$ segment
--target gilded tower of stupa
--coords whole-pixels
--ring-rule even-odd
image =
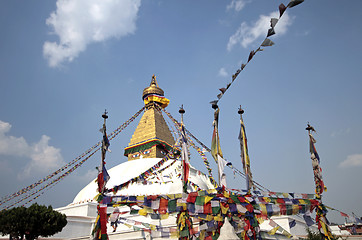
[[[172,149],[175,141],[163,117],[161,112],[156,109],[156,104],[163,108],[167,107],[169,100],[164,97],[164,92],[158,85],[155,77],[153,74],[150,86],[144,89],[143,92],[142,98],[146,107],[143,115],[128,145],[125,149],[124,155],[128,156],[128,160],[133,160],[141,158],[162,158],[166,155],[167,151]]]

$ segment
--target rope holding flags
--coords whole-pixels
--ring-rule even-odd
[[[226,86],[226,87],[219,88],[220,93],[217,95],[217,99],[210,102],[210,104],[215,105],[216,105],[238,76],[240,74],[253,58],[256,54],[258,52],[265,50],[261,47],[267,47],[272,46],[275,44],[271,39],[270,41],[269,37],[275,34],[275,27],[282,16],[287,9],[287,8],[291,8],[298,5],[303,2],[305,1],[303,0],[292,0],[285,6],[282,2],[279,6],[279,18],[271,18],[270,23],[270,27],[268,30],[265,38],[258,48],[255,50],[251,50],[250,52],[246,63],[242,63],[239,69],[237,69],[235,73],[232,75],[231,80]]]
[[[207,158],[204,153],[205,152],[211,152],[211,149],[209,148],[193,135],[189,130],[184,127],[185,130],[187,134],[188,143],[199,153],[202,158],[207,169],[209,174],[209,177],[212,183],[216,186],[218,185],[212,175],[212,170],[209,163]],[[168,112],[165,109],[157,107],[157,105],[156,104],[156,108],[160,111],[162,111],[173,121],[175,126],[181,136],[181,124]],[[226,166],[227,166],[244,178],[246,178],[245,174],[241,171],[236,168],[229,162]],[[271,191],[257,182],[253,180],[253,185],[259,189],[263,191],[265,191],[265,190],[270,192]],[[192,137],[199,144],[203,147],[203,150],[200,149],[200,147],[197,147],[190,137]]]
[[[31,197],[33,197],[22,205],[23,206],[42,195],[45,191],[50,189],[53,185],[57,184],[61,180],[62,180],[76,169],[80,167],[84,163],[98,151],[101,150],[99,146],[103,143],[100,141],[82,154],[64,166],[33,184],[30,185],[14,193],[1,198],[0,205],[2,205],[18,198],[20,198],[13,203],[7,206],[2,208],[3,211],[17,205],[18,204]],[[110,134],[108,135],[108,139],[111,140],[117,136],[120,133],[144,111],[145,106],[141,108],[141,109],[125,122]],[[40,188],[25,196],[22,195],[37,188],[40,187]],[[63,172],[65,173],[52,180],[50,180]],[[64,171],[67,169],[70,169],[65,172]],[[43,184],[44,184],[41,188],[40,186]],[[37,193],[42,192],[39,194]]]

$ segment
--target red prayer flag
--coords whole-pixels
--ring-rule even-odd
[[[348,215],[342,212],[340,212],[341,216],[344,217],[348,217]]]

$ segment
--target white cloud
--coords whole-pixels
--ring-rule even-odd
[[[227,46],[227,50],[230,51],[234,45],[239,44],[245,48],[259,39],[266,36],[267,32],[270,27],[270,18],[279,18],[279,13],[280,12],[276,11],[271,13],[267,16],[261,15],[257,21],[248,25],[246,22],[242,22],[240,26],[237,30],[229,39]],[[294,17],[290,17],[286,11],[283,16],[279,21],[275,27],[276,36],[284,34],[292,23]]]
[[[29,151],[29,147],[25,139],[22,137],[6,136],[6,133],[10,131],[11,127],[11,124],[4,122],[0,120],[0,154],[6,155],[19,156],[24,156]]]
[[[230,4],[227,5],[227,10],[234,9],[239,12],[240,11],[243,9],[247,2],[246,0],[232,0]]]
[[[336,137],[346,135],[350,133],[351,132],[351,128],[347,128],[345,129],[339,129],[331,133],[331,137]]]
[[[339,167],[343,168],[354,167],[361,167],[362,165],[362,154],[355,154],[347,156],[347,159],[346,159],[339,164]]]
[[[46,20],[46,24],[52,27],[55,35],[59,36],[59,43],[46,41],[43,46],[43,52],[44,56],[48,61],[49,66],[54,67],[60,66],[65,61],[70,62],[79,55],[79,53],[86,50],[88,44],[95,42],[100,42],[112,38],[119,38],[135,33],[137,14],[142,0],[79,0],[75,1],[71,0],[57,0],[57,7],[56,11],[51,13],[50,17]]]
[[[221,68],[219,71],[218,75],[222,77],[227,77],[228,75],[228,74],[225,69],[226,68]]]
[[[0,154],[4,155],[20,157],[25,157],[30,158],[30,162],[26,164],[24,170],[19,173],[18,178],[25,178],[29,176],[34,173],[46,173],[59,167],[64,164],[61,154],[59,149],[49,145],[50,136],[43,135],[39,141],[39,142],[29,145],[26,140],[22,137],[18,137],[10,136],[7,134],[11,129],[11,124],[0,120]]]

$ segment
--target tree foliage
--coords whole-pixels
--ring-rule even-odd
[[[307,236],[306,240],[323,240],[326,238],[319,232],[315,232],[310,229],[311,228],[306,228],[307,232]],[[338,239],[337,237],[333,235],[332,240],[336,240]]]
[[[44,237],[48,237],[60,232],[67,223],[66,216],[65,214],[62,214],[56,211],[50,206],[47,207],[36,203],[27,208],[23,207],[18,207],[7,210],[0,211],[0,233],[3,235],[8,235],[21,239],[35,239],[40,236]]]

